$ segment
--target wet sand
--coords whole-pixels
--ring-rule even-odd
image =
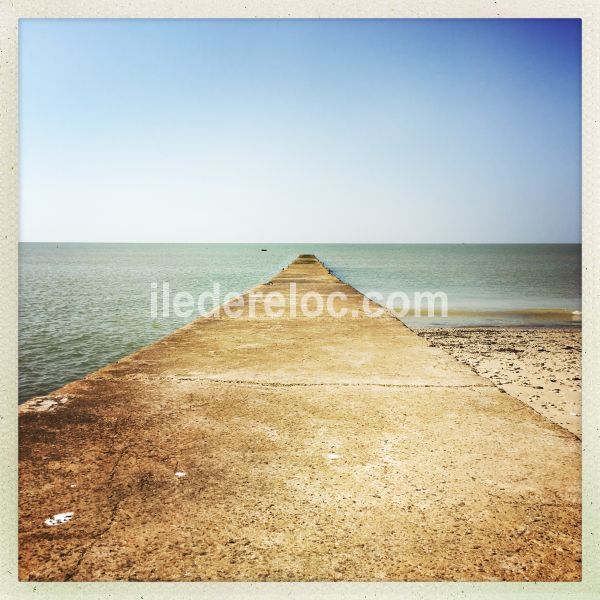
[[[25,402],[20,411],[19,578],[41,581],[156,580],[260,580],[269,581],[398,580],[579,580],[581,575],[581,539],[580,441],[572,433],[553,423],[410,330],[390,314],[371,319],[362,313],[363,295],[329,274],[314,257],[301,257],[258,291],[288,293],[291,281],[302,291],[344,292],[355,317],[267,317],[262,306],[255,318],[216,316],[199,319],[156,343],[44,397]]]
[[[461,362],[470,366],[479,374],[490,379],[499,387],[528,405],[548,419],[581,437],[581,329],[511,328],[437,328],[415,330],[432,344],[446,351]]]

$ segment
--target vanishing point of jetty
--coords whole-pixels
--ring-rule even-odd
[[[50,394],[23,404],[20,415],[20,578],[28,580],[575,580],[581,576],[580,442],[574,435],[555,425],[419,337],[388,312],[376,319],[362,313],[363,295],[334,277],[314,256],[301,256],[259,291],[288,293],[293,281],[298,291],[345,292],[345,305],[359,316],[308,318],[302,315],[269,318],[258,304],[255,317],[204,316],[146,348]],[[70,520],[51,527],[45,520],[59,513],[72,513]]]

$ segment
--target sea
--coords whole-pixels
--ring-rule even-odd
[[[364,293],[413,299],[415,293],[443,293],[447,299],[447,317],[439,313],[418,316],[410,309],[402,319],[409,327],[579,327],[581,322],[581,244],[392,244],[111,244],[89,243],[20,243],[19,248],[19,401],[42,395],[118,359],[166,335],[200,315],[178,316],[173,309],[165,317],[161,306],[153,311],[152,304],[167,283],[170,294],[187,291],[195,299],[218,286],[221,295],[231,292],[242,292],[270,279],[300,254],[314,254],[338,277]],[[213,308],[209,297],[205,310]]]

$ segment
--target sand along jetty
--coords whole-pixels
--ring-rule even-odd
[[[324,313],[314,318],[287,310],[278,319],[267,315],[273,304],[258,299],[253,317],[247,301],[236,319],[222,312],[198,319],[156,343],[44,397],[30,400],[20,410],[20,579],[50,581],[78,580],[578,580],[581,573],[580,441],[421,338],[388,313],[376,318],[365,315],[363,295],[334,276],[313,256],[302,256],[254,293],[281,292],[288,302],[292,282],[299,297],[306,291],[346,294],[334,304],[349,310],[343,318]]]

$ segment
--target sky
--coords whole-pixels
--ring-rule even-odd
[[[70,242],[455,243],[581,242],[581,26],[579,20],[20,20],[20,120],[21,240]]]

